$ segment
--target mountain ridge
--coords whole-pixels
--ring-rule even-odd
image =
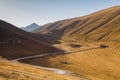
[[[53,37],[57,39],[55,40],[65,40],[65,39],[69,41],[71,36],[74,39],[80,41],[78,40],[85,41],[87,37],[87,40],[91,40],[95,41],[100,40],[107,40],[107,38],[104,38],[108,36],[106,35],[109,34],[113,35],[113,32],[115,31],[110,32],[112,31],[109,29],[106,31],[106,29],[109,25],[110,27],[110,28],[114,28],[115,30],[114,26],[116,26],[116,28],[119,28],[120,23],[119,25],[120,10],[120,6],[117,6],[113,7],[101,10],[97,12],[81,17],[79,17],[68,19],[63,20],[52,23],[48,25],[44,25],[39,29],[33,32],[40,34],[45,34]],[[93,37],[94,34],[97,34],[98,37]],[[101,33],[101,30],[105,30],[103,31],[102,32],[104,33]],[[103,36],[105,37],[103,38],[102,38]],[[100,34],[97,33],[99,32]]]
[[[41,41],[42,40],[36,40],[38,39],[32,37],[35,35],[35,34],[32,36],[31,37],[32,33],[27,32],[20,29],[8,23],[1,20],[0,21],[0,33],[1,31],[0,38],[0,43],[1,41],[0,49],[1,53],[0,56],[6,57],[6,58],[10,59],[19,57],[33,55],[38,54],[49,53],[53,52],[57,52],[62,51],[58,49],[53,47],[46,43]],[[39,38],[42,37],[44,36],[40,36],[39,34]],[[45,40],[45,39],[46,38],[42,39]]]

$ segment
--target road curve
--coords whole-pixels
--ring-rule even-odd
[[[46,70],[51,71],[58,74],[66,75],[70,75],[72,73],[66,70],[59,69],[53,68],[44,67],[32,65],[34,67]],[[58,53],[46,53],[44,54],[37,55],[31,56],[23,57],[12,60],[12,61],[17,62],[19,62],[21,60],[33,58],[43,57],[44,56],[56,54],[60,54]]]
[[[73,74],[69,71],[60,69],[52,68],[44,67],[32,65],[31,66],[45,70],[54,72],[55,73],[65,75],[71,75]],[[60,54],[60,52],[56,52],[58,53],[46,53],[32,56],[23,57],[12,60],[12,61],[17,62],[19,62],[21,60],[33,58],[36,58],[45,56],[49,55]],[[93,49],[101,48],[99,47],[93,47],[95,48],[91,48],[83,50],[70,52],[66,52],[63,54],[69,54],[75,52],[81,52]],[[82,80],[89,80],[83,77],[79,79]],[[28,65],[30,65],[29,63]],[[23,64],[24,64],[24,63],[23,62]]]
[[[18,61],[26,59],[35,58],[41,57],[45,56],[50,55],[60,54],[62,52],[58,52],[54,53],[46,53],[37,55],[24,57],[18,58],[11,61]],[[65,52],[61,54],[68,54],[77,52],[81,52],[93,49],[97,49],[101,47],[93,47],[95,48],[90,48],[82,50],[77,51]]]

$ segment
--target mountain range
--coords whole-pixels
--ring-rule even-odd
[[[110,8],[104,9],[99,11],[85,16],[62,20],[51,23],[48,23],[42,26],[35,28],[36,23],[34,23],[28,26],[27,27],[26,31],[22,30],[11,24],[7,22],[0,20],[0,56],[1,56],[9,60],[5,60],[2,58],[0,58],[0,78],[1,80],[1,76],[5,78],[11,78],[16,80],[19,75],[24,75],[21,77],[30,78],[36,80],[35,73],[39,73],[37,77],[41,80],[40,78],[42,77],[42,80],[96,80],[119,80],[120,78],[120,68],[119,70],[120,64],[120,6],[115,6]],[[52,72],[47,72],[44,70],[39,69],[40,65],[46,67],[46,69],[51,68],[56,68],[65,70],[71,73],[72,74],[66,75],[62,75],[52,74]],[[18,62],[14,62],[14,59],[22,59]],[[36,58],[36,55],[40,55],[43,54],[48,54],[44,56],[37,56]],[[27,74],[31,72],[34,74]],[[72,77],[76,77],[74,79],[70,78]],[[33,25],[35,26],[30,27],[32,25]],[[34,68],[32,65],[35,65]],[[27,64],[31,64],[31,65],[27,65]],[[25,73],[22,71],[26,71]],[[57,54],[52,54],[55,53]],[[60,72],[61,73],[64,71]]]

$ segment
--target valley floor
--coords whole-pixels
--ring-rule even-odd
[[[120,68],[119,70],[120,64],[119,66],[120,62],[120,53],[119,51],[120,47],[119,49],[120,43],[118,42],[103,42],[95,43],[95,42],[91,44],[96,44],[98,45],[102,44],[106,44],[109,46],[106,48],[100,48],[88,50],[80,52],[73,52],[69,54],[59,55],[52,55],[46,56],[39,58],[35,58],[22,61],[23,62],[31,64],[40,66],[44,66],[48,67],[57,68],[61,69],[68,70],[74,73],[74,75],[78,76],[79,77],[83,76],[91,80],[119,80],[120,78]],[[43,61],[43,60],[46,62],[45,64]]]

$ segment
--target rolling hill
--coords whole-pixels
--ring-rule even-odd
[[[51,23],[44,25],[40,28],[34,31],[36,33],[41,34],[48,35],[52,37],[56,38],[56,40],[73,41],[107,41],[105,40],[114,41],[119,41],[120,39],[120,34],[119,36],[120,32],[120,6],[117,6],[113,7],[96,12],[82,17],[78,17],[70,19],[63,20],[52,23]]]
[[[38,38],[39,36],[39,40],[37,40],[34,36],[36,35],[25,31],[23,31],[23,30],[16,27],[8,23],[1,20],[0,21],[0,56],[6,57],[6,58],[10,59],[24,56],[33,55],[47,53],[55,52],[59,52],[62,51],[56,48],[52,47],[44,42],[41,42],[46,40],[47,39],[43,38],[43,36],[37,35]]]

